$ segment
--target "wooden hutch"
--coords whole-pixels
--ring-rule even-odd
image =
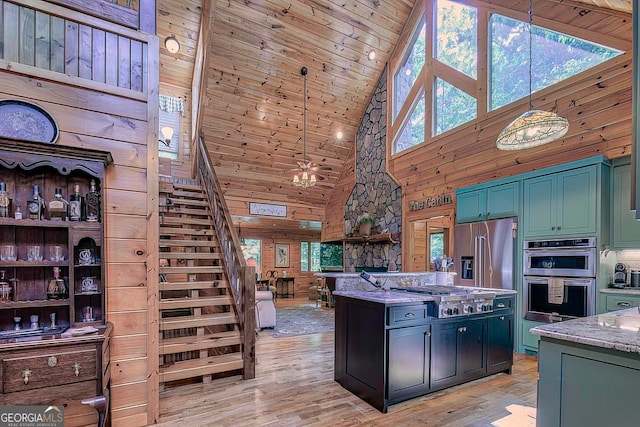
[[[73,222],[68,217],[56,218],[45,209],[41,219],[30,218],[28,205],[33,198],[33,188],[37,185],[45,205],[54,198],[55,190],[60,188],[65,199],[79,187],[82,196],[90,191],[90,181],[94,181],[99,195],[106,167],[113,162],[110,152],[67,147],[53,144],[0,139],[0,179],[12,201],[9,211],[0,212],[0,385],[0,405],[63,405],[69,409],[69,418],[65,412],[65,425],[93,423],[94,414],[75,415],[83,411],[79,402],[92,405],[100,412],[99,423],[103,423],[107,412],[110,382],[109,343],[112,327],[105,320],[105,297],[103,233],[102,212],[90,222],[84,216]]]

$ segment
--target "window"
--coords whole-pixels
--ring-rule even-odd
[[[394,76],[394,99],[393,118],[396,118],[400,109],[405,103],[408,97],[410,91],[416,81],[418,76],[422,70],[425,62],[425,35],[426,27],[423,20],[421,27],[414,36],[412,46],[407,52],[406,57],[403,62],[398,68]]]
[[[529,27],[527,22],[493,13],[493,7],[482,2],[469,2],[461,0],[418,0],[407,25],[406,33],[401,36],[402,49],[394,53],[390,61],[390,75],[392,79],[389,85],[388,102],[392,107],[391,122],[388,133],[391,154],[397,154],[416,146],[429,143],[442,134],[460,127],[495,109],[521,99],[529,94]],[[532,91],[548,87],[621,54],[623,51],[533,25],[533,42]],[[480,69],[479,64],[488,64]],[[463,3],[474,3],[474,7]]]
[[[394,145],[394,153],[399,152],[411,147],[419,144],[424,141],[424,129],[425,123],[424,119],[425,113],[425,104],[424,93],[422,93],[416,105],[413,109],[410,117],[404,125],[401,130]]]
[[[312,271],[320,271],[320,253],[321,255],[320,246],[321,248],[320,242],[301,242],[301,271],[305,272]]]
[[[432,233],[428,236],[430,236],[429,246],[430,250],[430,263],[434,263],[436,258],[439,257],[441,258],[444,257],[444,232],[439,232],[437,233]]]
[[[439,0],[437,4],[437,15],[435,57],[441,62],[475,79],[477,75],[477,9],[459,4],[448,0]]]
[[[261,240],[257,239],[252,239],[244,238],[244,244],[241,245],[242,252],[248,266],[254,266],[256,269],[256,273],[261,274]]]
[[[181,117],[184,117],[184,101],[180,98],[176,98],[163,95],[160,95],[159,122],[159,127],[158,131],[159,139],[159,157],[167,158],[177,160],[180,146],[180,123]],[[162,130],[165,125],[173,129],[173,134],[167,146]]]
[[[495,14],[490,19],[491,50],[490,55],[491,72],[489,77],[491,86],[490,109],[492,110],[527,96],[529,92],[529,27],[527,23],[503,16]],[[606,47],[571,36],[533,25],[532,30],[532,80],[532,91],[540,90],[621,54],[622,51]]]

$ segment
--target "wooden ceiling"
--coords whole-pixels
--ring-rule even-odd
[[[353,147],[356,133],[366,107],[397,41],[415,0],[234,0],[214,1],[211,6],[207,77],[203,109],[202,131],[217,173],[236,220],[248,214],[248,201],[286,205],[303,213],[288,228],[295,228],[304,221],[322,220],[325,205]],[[178,54],[171,54],[161,47],[161,92],[176,96],[184,94],[188,105],[202,11],[209,9],[209,0],[157,0],[157,32],[160,39],[174,33],[183,47]],[[293,170],[303,158],[303,80],[300,71],[303,66],[308,68],[307,95],[306,158],[328,169],[316,186],[304,189],[292,185]],[[580,0],[575,6],[585,3],[631,13],[631,0]],[[367,56],[372,49],[376,52],[375,60],[369,60]],[[251,226],[260,227],[259,221],[252,221]],[[336,137],[338,131],[343,133],[342,140]]]

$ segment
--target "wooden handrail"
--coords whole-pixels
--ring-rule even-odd
[[[207,149],[206,149],[201,133],[198,137],[197,170],[197,175],[206,195],[213,222],[223,254],[226,266],[226,270],[234,304],[233,306],[239,321],[244,344],[243,355],[244,366],[243,373],[243,379],[250,379],[255,377],[255,330],[256,326],[255,313],[255,287],[256,283],[255,268],[247,265],[241,250],[238,233],[233,225],[231,217]]]

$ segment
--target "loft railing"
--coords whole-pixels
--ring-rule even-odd
[[[137,11],[104,0],[56,0],[37,2],[26,0],[0,0],[0,69],[8,69],[57,81],[61,80],[70,83],[93,89],[146,99],[149,47],[152,39],[155,44],[155,0],[141,0],[138,6],[146,9]],[[152,18],[141,19],[149,14],[147,10],[153,5]],[[138,31],[139,27],[145,27],[144,32]]]
[[[255,329],[256,325],[255,312],[255,287],[256,283],[255,268],[251,266],[247,266],[240,248],[240,244],[238,234],[233,226],[229,211],[202,136],[198,137],[197,171],[198,179],[206,194],[211,215],[220,245],[222,250],[236,315],[239,321],[244,344],[243,355],[244,366],[243,373],[244,379],[250,379],[255,377]]]

